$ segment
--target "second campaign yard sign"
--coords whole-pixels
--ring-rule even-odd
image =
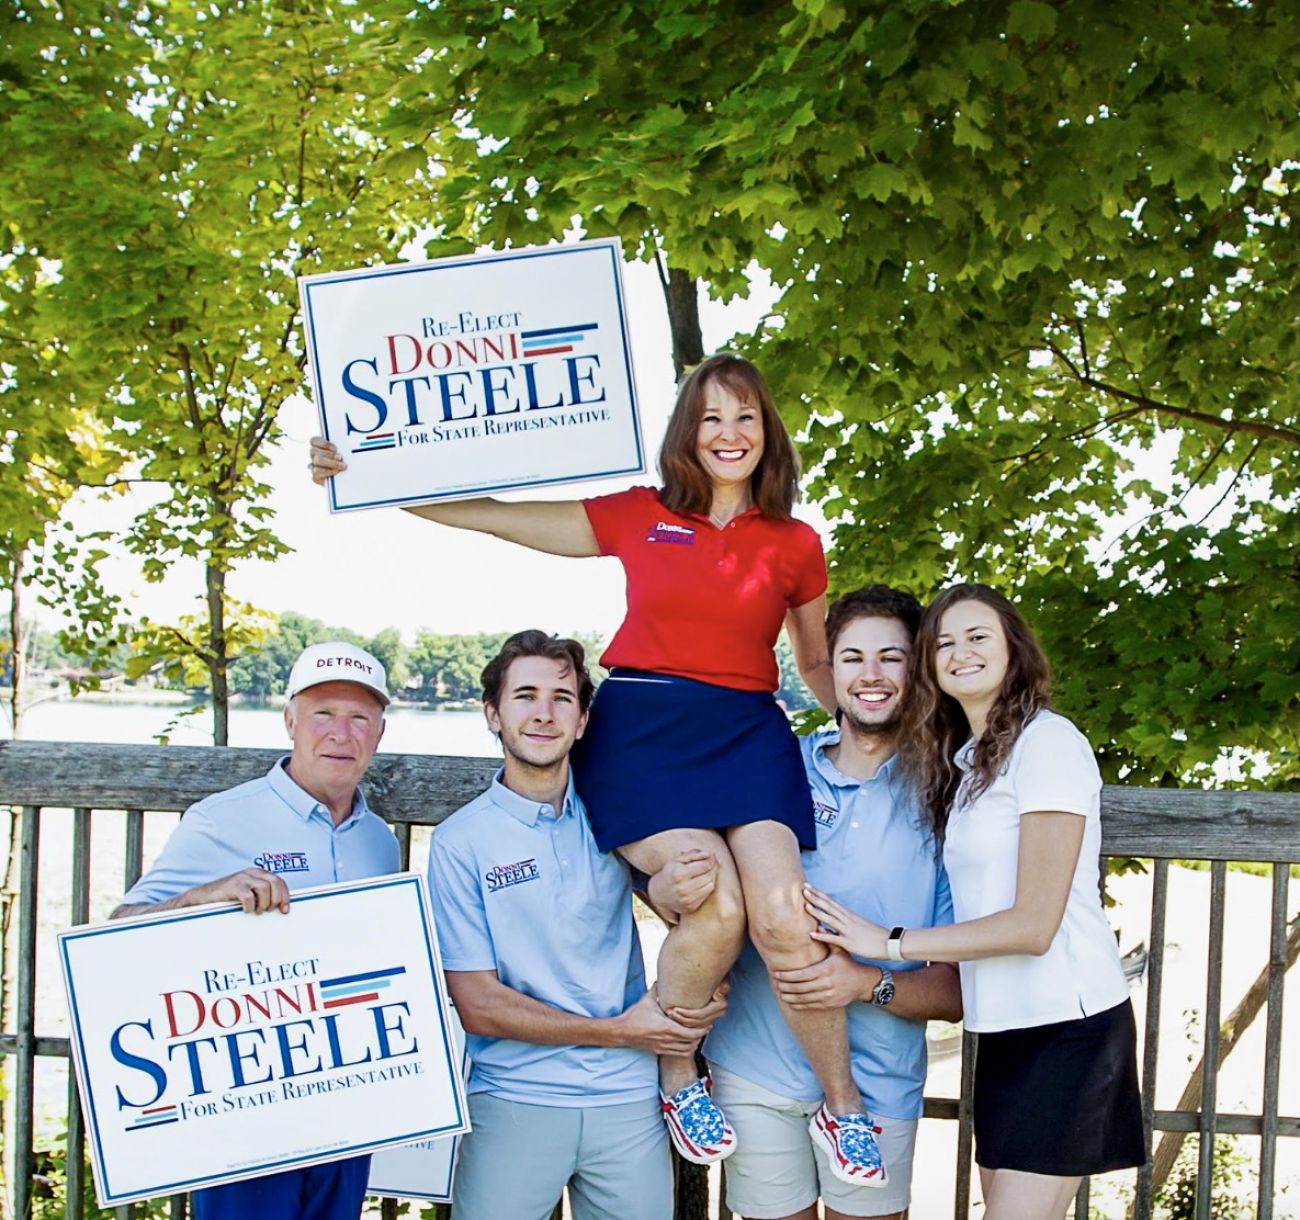
[[[617,239],[607,239],[309,276],[299,281],[314,391],[324,435],[336,444],[349,468],[329,482],[330,507],[336,511],[462,498],[505,490],[645,471]]]
[[[60,934],[60,956],[69,1000],[71,1041],[100,1205],[106,1207],[366,1152],[378,1147],[460,1133],[468,1128],[461,1070],[422,876],[409,873],[294,893],[289,914],[248,915],[226,904],[77,928]]]

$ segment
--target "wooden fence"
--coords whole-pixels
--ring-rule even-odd
[[[1295,960],[1300,927],[1287,929],[1289,866],[1300,863],[1300,795],[1107,787],[1103,797],[1103,849],[1107,854],[1152,860],[1153,889],[1142,1071],[1148,1149],[1155,1132],[1189,1133],[1199,1137],[1196,1220],[1212,1220],[1211,1171],[1216,1133],[1258,1136],[1258,1220],[1273,1220],[1277,1138],[1300,1136],[1300,1117],[1278,1113],[1283,1039],[1283,986],[1286,967]],[[15,1056],[12,1201],[15,1216],[25,1219],[31,1212],[34,1180],[33,1104],[36,1061],[40,1056],[69,1057],[68,1039],[42,1035],[36,1027],[36,965],[39,883],[50,862],[41,855],[42,814],[48,809],[73,810],[68,923],[86,922],[90,906],[92,819],[108,817],[123,824],[125,852],[115,893],[126,890],[141,874],[145,813],[177,812],[210,793],[261,775],[282,752],[266,750],[0,742],[0,803],[20,809],[21,869],[18,909],[15,1029],[0,1033],[0,1054]],[[1259,1114],[1218,1113],[1217,1082],[1224,1037],[1236,1038],[1221,1011],[1227,861],[1263,861],[1273,866],[1269,954],[1258,1001],[1266,1007],[1263,1103]],[[1160,1018],[1165,956],[1169,860],[1209,860],[1211,889],[1203,1058],[1198,1103],[1172,1110],[1155,1109],[1155,1083],[1162,1031]],[[486,787],[497,765],[491,759],[383,754],[375,759],[365,786],[371,805],[393,825],[408,859],[412,826],[434,826]],[[964,1039],[961,1098],[925,1098],[925,1116],[959,1123],[953,1216],[962,1220],[970,1215],[972,1141],[968,1100],[976,1038]],[[89,1187],[83,1169],[85,1135],[73,1083],[69,1083],[66,1215],[80,1218]],[[707,1207],[700,1176],[686,1171],[679,1180],[677,1220],[704,1220]],[[1139,1172],[1133,1218],[1147,1220],[1153,1213],[1151,1164]],[[1081,1189],[1075,1215],[1088,1217],[1089,1184]],[[186,1216],[186,1198],[170,1200],[170,1216]],[[130,1206],[116,1209],[120,1218],[135,1216]],[[395,1204],[387,1202],[385,1216],[396,1216]]]

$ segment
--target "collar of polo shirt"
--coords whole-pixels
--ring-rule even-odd
[[[500,808],[522,823],[531,826],[535,825],[544,810],[550,810],[548,806],[523,796],[506,787],[503,781],[504,770],[500,770],[494,778],[490,790],[492,801]],[[574,788],[572,774],[570,773],[564,801],[558,816],[563,816],[577,813],[577,800]]]

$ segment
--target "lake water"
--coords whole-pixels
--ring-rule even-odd
[[[159,734],[166,733],[173,745],[211,745],[211,709],[183,716],[189,705],[117,702],[82,699],[60,699],[37,704],[26,713],[23,737],[32,740],[95,742],[152,745]],[[479,710],[449,710],[402,707],[388,711],[382,752],[500,757],[500,751]],[[231,709],[229,735],[231,746],[275,748],[288,745],[281,708],[236,706]],[[10,736],[7,717],[0,731],[4,737]]]

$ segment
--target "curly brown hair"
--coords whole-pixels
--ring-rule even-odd
[[[799,464],[795,448],[777,411],[768,384],[753,364],[738,356],[724,352],[707,358],[682,382],[657,461],[663,484],[659,499],[668,510],[678,513],[708,515],[712,505],[712,483],[697,455],[698,430],[708,386],[716,382],[744,402],[759,409],[763,428],[763,453],[751,478],[752,501],[766,517],[789,520],[798,494]]]
[[[1006,763],[1019,734],[1038,711],[1050,707],[1050,667],[1028,623],[1006,597],[985,584],[969,583],[947,587],[931,602],[922,616],[911,657],[907,701],[900,738],[899,759],[937,843],[941,848],[948,819],[964,775],[954,757],[971,735],[971,726],[959,702],[939,688],[936,676],[937,639],[943,615],[953,606],[966,600],[979,602],[996,612],[1006,638],[1009,662],[998,697],[990,711],[984,731],[975,743],[968,787],[962,798],[968,803],[985,791]]]

